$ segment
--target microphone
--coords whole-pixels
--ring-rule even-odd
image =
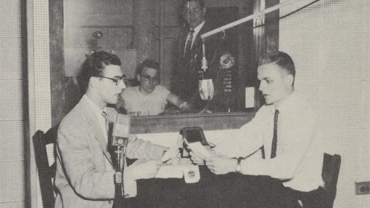
[[[130,130],[131,121],[130,120],[130,116],[128,115],[121,114],[117,114],[116,119],[114,126],[113,135],[112,133],[113,138],[112,142],[112,146],[117,147],[127,147],[129,134]]]
[[[130,129],[131,122],[130,119],[130,115],[118,114],[116,116],[116,122],[114,123],[114,127],[112,135],[112,145],[115,149],[114,151],[116,155],[115,166],[115,171],[116,169],[115,176],[115,197],[113,207],[122,207],[124,203],[124,185],[123,181],[124,169],[126,166],[126,149],[128,144],[128,140]]]

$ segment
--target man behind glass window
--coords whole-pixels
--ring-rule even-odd
[[[159,63],[152,60],[146,60],[138,66],[136,74],[136,78],[139,82],[139,86],[131,87],[126,88],[121,94],[121,101],[117,105],[118,109],[119,108],[123,107],[128,114],[141,115],[157,115],[164,112],[168,102],[176,106],[181,110],[187,110],[187,104],[177,96],[172,93],[163,86],[159,84]]]
[[[176,60],[176,65],[174,71],[174,77],[172,81],[172,92],[177,95],[182,99],[188,102],[193,112],[198,112],[207,110],[208,107],[212,112],[212,106],[208,106],[207,105],[208,101],[201,100],[198,87],[199,85],[199,78],[212,79],[215,86],[216,90],[220,90],[217,83],[217,76],[219,72],[221,60],[231,60],[234,66],[234,59],[228,51],[229,46],[221,34],[214,35],[206,39],[205,46],[206,58],[208,61],[208,68],[203,75],[199,72],[203,72],[202,65],[203,51],[202,49],[203,41],[200,36],[205,33],[217,28],[215,21],[207,20],[205,18],[206,13],[205,0],[183,0],[180,5],[180,9],[183,19],[186,23],[185,27],[182,27],[178,38]],[[220,103],[215,103],[216,105]]]

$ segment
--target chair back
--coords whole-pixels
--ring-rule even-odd
[[[337,189],[337,185],[339,173],[341,162],[341,156],[336,154],[332,155],[325,153],[324,154],[323,167],[322,172],[322,176],[324,183],[324,188],[326,191],[327,196],[325,201],[326,205],[325,207],[330,208],[332,208],[336,195]]]
[[[54,199],[55,201],[54,192],[54,187],[53,183],[55,175],[56,168],[55,167],[55,161],[50,164],[49,163],[47,149],[47,145],[51,144],[55,144],[57,133],[58,126],[54,126],[45,133],[39,129],[33,137],[33,140],[35,155],[36,164],[38,172],[43,207],[50,208],[54,207]],[[55,152],[53,146],[53,156],[55,160]]]

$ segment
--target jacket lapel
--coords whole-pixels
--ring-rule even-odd
[[[95,114],[91,109],[88,103],[83,99],[82,98],[81,106],[83,110],[84,115],[87,119],[89,123],[90,127],[90,128],[96,139],[105,156],[112,165],[113,165],[111,158],[111,156],[107,149],[108,149],[108,145],[105,138],[104,134],[101,127],[99,123],[99,121]]]

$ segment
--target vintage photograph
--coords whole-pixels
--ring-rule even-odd
[[[0,97],[0,208],[235,208],[369,208],[370,202],[370,0],[104,0],[0,0],[0,80],[3,85]]]

